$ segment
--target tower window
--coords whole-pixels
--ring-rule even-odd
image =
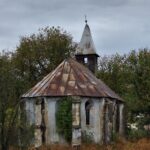
[[[88,62],[88,58],[86,56],[84,59],[84,63],[87,64]]]

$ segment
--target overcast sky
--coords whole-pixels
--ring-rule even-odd
[[[90,27],[97,52],[101,55],[106,55],[118,53],[121,54],[128,53],[132,49],[137,49],[146,47],[149,48],[150,46],[150,0],[0,0],[0,51],[4,49],[12,51],[18,45],[20,37],[23,36],[29,35],[33,33],[37,33],[39,28],[50,26],[59,26],[66,30],[72,35],[75,42],[79,42],[85,25],[84,20],[84,15],[86,14],[88,19],[88,23]]]

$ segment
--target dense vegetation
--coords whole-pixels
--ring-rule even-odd
[[[148,133],[148,131],[144,131],[144,125],[149,125],[150,123],[150,50],[146,49],[142,49],[138,51],[132,51],[128,54],[122,56],[117,54],[110,57],[101,57],[99,65],[99,70],[97,73],[97,77],[102,79],[108,85],[117,93],[123,98],[126,103],[126,112],[126,117],[128,128],[131,124],[136,126],[134,131],[134,133],[131,131],[127,130],[125,131],[132,132],[133,136],[138,132],[137,136],[141,137],[141,133],[143,135],[150,135],[150,129]],[[135,130],[138,128],[138,131]],[[139,132],[140,130],[140,134],[139,136]]]
[[[26,131],[29,125],[24,126],[25,122],[25,117],[20,111],[19,107],[21,102],[20,98],[21,94],[22,94],[30,88],[38,81],[44,76],[54,69],[58,64],[68,57],[73,53],[75,49],[72,45],[72,37],[65,31],[59,28],[53,28],[55,27],[49,28],[48,27],[44,29],[40,29],[38,34],[34,34],[29,37],[22,37],[19,45],[14,52],[2,52],[0,55],[0,146],[2,150],[7,150],[9,147],[9,145],[17,145],[24,146],[26,142],[20,139],[25,139],[29,140],[29,136],[24,137],[22,133],[32,133]],[[20,138],[20,133],[21,135],[22,138]]]
[[[56,123],[57,131],[61,136],[65,138],[65,140],[69,142],[70,144],[72,137],[72,98],[70,97],[65,97],[61,99],[60,99],[57,104],[56,120]]]
[[[20,95],[30,88],[38,81],[44,76],[51,71],[64,59],[70,56],[74,53],[75,48],[72,43],[72,39],[70,35],[66,32],[59,28],[49,28],[41,29],[38,34],[34,34],[29,37],[22,37],[19,45],[14,52],[2,52],[0,55],[0,146],[2,150],[7,150],[10,145],[24,145],[24,142],[20,138],[20,132],[25,132],[23,114],[20,114]],[[127,108],[126,114],[127,116],[127,124],[136,123],[137,127],[143,131],[143,126],[149,124],[150,124],[150,49],[142,49],[138,51],[132,51],[128,54],[121,56],[123,55],[116,54],[108,57],[106,56],[100,58],[99,63],[99,69],[97,73],[97,77],[100,78],[125,100]]]

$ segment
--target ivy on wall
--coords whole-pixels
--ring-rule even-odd
[[[56,119],[56,126],[58,134],[64,137],[66,141],[70,143],[72,138],[72,98],[70,97],[63,97],[65,98],[61,98],[58,102],[57,104]]]

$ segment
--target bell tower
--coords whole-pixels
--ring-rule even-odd
[[[80,39],[80,43],[78,45],[75,56],[77,61],[87,66],[89,69],[90,70],[94,73],[96,72],[97,68],[97,60],[99,56],[96,52],[96,51],[92,37],[89,25],[87,24],[87,20],[85,17],[85,25],[81,40]]]

